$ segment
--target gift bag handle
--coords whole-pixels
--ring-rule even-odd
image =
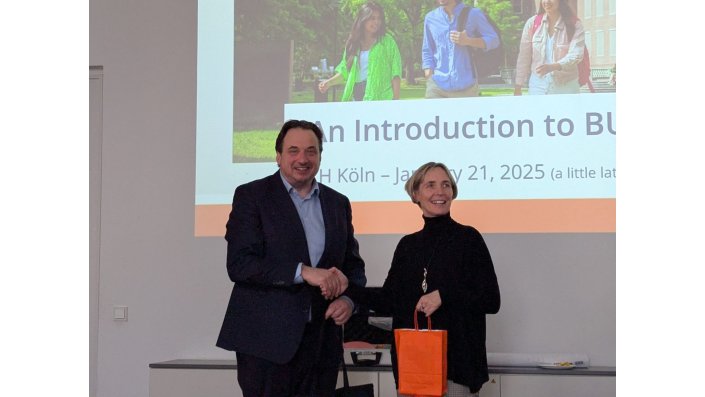
[[[414,310],[414,322],[415,330],[419,331],[418,318],[418,313],[421,311]],[[431,317],[429,316],[425,318],[427,319],[428,330],[430,330],[432,329],[431,322]]]

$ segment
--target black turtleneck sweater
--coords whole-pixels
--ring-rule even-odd
[[[490,254],[481,235],[475,228],[457,223],[448,215],[430,218],[425,217],[423,230],[403,237],[396,248],[391,267],[380,294],[369,305],[380,312],[392,313],[394,329],[414,327],[413,317],[416,304],[423,293],[421,286],[425,266],[427,270],[428,293],[438,290],[441,297],[441,307],[431,315],[433,329],[446,329],[448,333],[448,379],[470,387],[471,392],[477,391],[488,378],[485,338],[486,334],[485,315],[497,313],[500,307],[500,294],[496,276]],[[392,353],[394,375],[397,380],[396,354]],[[426,321],[420,315],[419,326],[426,327]]]

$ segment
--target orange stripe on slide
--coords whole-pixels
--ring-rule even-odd
[[[196,205],[195,210],[195,214],[194,233],[196,237],[218,236],[223,237],[225,233],[225,227],[232,205]]]
[[[616,232],[616,199],[536,199],[534,200],[459,200],[454,202],[451,211],[453,218],[463,224],[472,225],[483,233],[573,233],[584,232],[591,233]],[[414,203],[405,202],[352,202],[354,227],[356,234],[406,234],[419,230],[422,225],[421,211]],[[195,235],[199,237],[212,236],[223,236],[231,205],[197,205],[195,212]]]
[[[540,233],[563,232],[615,232],[616,219],[615,199],[543,199],[541,200],[460,200],[453,203],[451,213],[454,219],[460,223],[473,226],[483,233]],[[409,202],[360,202],[352,204],[354,223],[357,234],[391,234],[400,233],[405,234],[419,230],[422,226],[421,212],[417,206]]]

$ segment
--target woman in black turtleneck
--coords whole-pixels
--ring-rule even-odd
[[[485,315],[497,313],[500,307],[500,293],[490,254],[481,235],[475,228],[457,223],[450,216],[451,202],[457,195],[457,186],[444,164],[431,162],[420,167],[406,183],[405,188],[414,203],[420,207],[423,214],[424,226],[422,230],[403,237],[396,248],[390,270],[383,286],[381,294],[370,305],[379,311],[393,314],[393,328],[413,328],[415,311],[423,312],[427,316],[432,316],[433,329],[444,329],[448,331],[448,396],[462,395],[470,396],[477,392],[488,379],[487,361],[485,344],[486,334]],[[393,371],[398,385],[398,378],[395,347],[392,346]]]

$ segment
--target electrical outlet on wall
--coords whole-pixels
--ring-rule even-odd
[[[127,321],[128,317],[128,307],[126,306],[113,306],[113,319],[116,321]]]

